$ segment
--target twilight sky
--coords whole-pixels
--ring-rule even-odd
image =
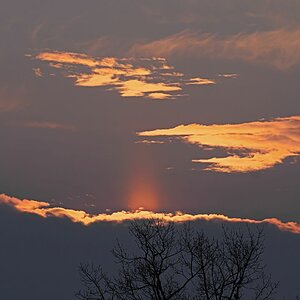
[[[45,291],[51,289],[51,280],[56,277],[59,266],[68,279],[49,294],[49,300],[72,299],[77,286],[76,267],[82,260],[93,260],[96,254],[86,246],[78,246],[80,242],[100,248],[104,239],[107,245],[113,245],[112,235],[125,234],[126,226],[115,222],[150,216],[162,216],[176,222],[194,220],[211,224],[213,232],[220,223],[265,223],[270,233],[269,249],[280,247],[270,256],[273,261],[272,269],[283,281],[280,293],[292,297],[300,293],[295,285],[300,262],[296,249],[300,250],[300,106],[299,102],[300,54],[300,2],[296,0],[151,0],[105,0],[74,1],[0,0],[0,135],[1,139],[0,156],[0,208],[3,246],[1,252],[9,263],[3,263],[6,276],[0,275],[0,288],[8,300],[40,299]],[[20,270],[29,283],[12,296],[13,270]],[[42,259],[50,269],[32,295],[32,287],[41,272],[39,268]],[[70,246],[75,248],[72,262],[62,264]],[[285,264],[277,263],[287,251],[292,249]],[[20,259],[15,249],[21,249],[29,259]],[[54,232],[59,232],[61,239],[56,241]]]

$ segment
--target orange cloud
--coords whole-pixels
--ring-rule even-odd
[[[162,141],[150,140],[141,140],[139,141],[134,142],[137,144],[163,144],[166,142]]]
[[[91,58],[84,54],[68,52],[44,52],[37,55],[36,58],[43,61],[58,63],[71,64],[77,64],[86,66],[93,67],[99,66],[99,63],[95,60]]]
[[[138,96],[142,96],[147,93],[150,93],[148,97],[156,99],[164,99],[171,94],[164,94],[163,96],[161,92],[166,92],[180,91],[181,89],[182,88],[177,85],[173,84],[174,85],[163,83],[147,83],[146,81],[138,80],[128,80],[123,83],[123,85],[117,88],[122,96],[127,97],[131,96],[132,97]]]
[[[129,211],[124,211],[114,212],[110,214],[103,213],[103,214],[92,215],[80,210],[76,210],[59,207],[50,207],[50,203],[24,199],[23,200],[2,194],[0,196],[0,203],[8,205],[21,212],[35,214],[44,218],[50,217],[67,218],[76,223],[80,223],[84,225],[89,225],[98,222],[122,222],[141,219],[152,218],[160,218],[164,220],[179,223],[198,220],[211,221],[215,221],[235,223],[261,224],[265,223],[275,226],[282,231],[286,231],[297,234],[300,234],[300,224],[295,222],[282,222],[281,220],[274,218],[270,218],[261,220],[257,220],[245,218],[233,218],[219,214],[187,214],[180,212],[176,212],[175,214],[169,213],[163,213],[139,210],[131,212]]]
[[[167,57],[171,55],[190,55],[218,59],[241,60],[253,63],[260,63],[272,66],[282,70],[286,70],[300,63],[300,28],[292,29],[283,28],[277,30],[261,32],[247,33],[241,33],[234,35],[225,37],[221,37],[211,34],[203,34],[199,35],[195,32],[185,31],[154,41],[146,43],[138,43],[134,45],[130,51],[130,55],[143,56],[160,56]]]
[[[192,78],[186,83],[189,85],[206,85],[215,84],[217,83],[213,80],[201,78],[196,77],[198,78]]]
[[[34,73],[36,77],[42,77],[43,75],[40,68],[33,68]]]
[[[151,92],[152,93],[149,93],[147,97],[151,99],[158,100],[169,99],[174,98],[174,95],[166,93],[156,92],[155,93]]]
[[[240,75],[238,74],[235,73],[231,74],[221,74],[217,75],[220,77],[227,78],[234,78],[234,79],[238,77]]]
[[[291,116],[293,117],[278,118],[268,121],[261,121],[237,124],[205,125],[198,124],[182,125],[168,129],[159,129],[136,133],[140,136],[146,137],[163,136],[177,136],[186,142],[203,147],[208,146],[214,148],[223,148],[229,152],[234,154],[223,157],[217,157],[206,159],[196,159],[192,162],[203,163],[210,165],[205,169],[221,172],[249,172],[262,170],[273,167],[277,164],[281,163],[288,157],[300,155],[300,116]]]
[[[90,57],[84,54],[68,52],[43,52],[34,57],[39,60],[48,62],[50,67],[65,70],[64,75],[71,78],[75,78],[75,85],[83,87],[106,87],[111,90],[117,90],[122,97],[145,97],[150,99],[159,100],[172,99],[178,96],[178,93],[187,85],[206,85],[215,84],[214,80],[199,77],[191,78],[186,78],[182,73],[174,71],[174,67],[168,65],[164,58],[142,58],[138,59],[128,58],[120,58],[108,57],[100,59]],[[41,68],[35,68],[34,70],[38,69],[40,74],[42,74]]]

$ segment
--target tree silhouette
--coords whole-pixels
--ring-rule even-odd
[[[239,230],[235,231],[223,228],[222,239],[209,238],[204,232],[198,232],[193,229],[190,224],[183,226],[179,229],[175,224],[155,219],[147,219],[147,220],[131,222],[129,230],[137,248],[137,252],[131,252],[118,242],[112,252],[119,267],[118,274],[109,277],[100,267],[89,264],[80,265],[79,272],[84,289],[77,293],[77,297],[82,300],[110,300],[114,299],[139,300],[149,299],[153,300],[190,299],[220,300],[253,299],[258,300],[273,299],[278,283],[272,281],[270,275],[266,275],[262,257],[264,249],[264,240],[263,229],[258,227],[254,232],[247,227],[246,233]]]

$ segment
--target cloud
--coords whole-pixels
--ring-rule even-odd
[[[206,85],[215,84],[217,83],[213,80],[201,78],[196,77],[198,78],[192,78],[185,84],[190,85]]]
[[[180,92],[188,85],[206,85],[215,84],[215,81],[210,79],[197,77],[193,78],[186,77],[182,73],[174,71],[173,67],[168,65],[164,58],[139,58],[141,59],[108,57],[102,58],[93,58],[85,54],[69,52],[42,52],[34,57],[38,60],[48,62],[50,67],[64,70],[64,76],[71,78],[75,78],[75,85],[82,87],[105,87],[110,90],[117,90],[122,97],[143,97],[155,100],[161,100],[172,99],[180,95]],[[33,70],[39,70],[39,74],[43,74],[40,67]]]
[[[218,74],[219,77],[228,78],[234,78],[234,79],[238,77],[239,75],[240,74],[233,73],[231,74]]]
[[[200,34],[190,31],[183,31],[178,33],[161,39],[146,43],[136,43],[130,50],[130,55],[141,56],[159,56],[166,57],[174,55],[187,55],[213,59],[234,60],[240,60],[248,62],[268,65],[281,70],[287,70],[299,64],[300,62],[300,28],[293,29],[283,28],[270,31],[247,33],[241,33],[224,37],[213,34]]]
[[[33,68],[34,73],[36,77],[42,77],[43,75],[40,68]]]
[[[8,112],[13,111],[19,108],[21,105],[18,101],[14,101],[14,102],[9,101],[9,99],[4,98],[0,98],[0,113],[3,112]]]
[[[8,89],[0,87],[0,113],[4,113],[14,111],[26,106],[25,100],[24,97],[25,92],[22,90],[18,90],[12,91]]]
[[[159,92],[154,92],[156,93],[150,92],[152,93],[149,93],[147,97],[151,99],[158,100],[169,99],[175,97],[171,94]]]
[[[163,136],[176,136],[188,143],[203,147],[222,148],[229,153],[227,157],[217,157],[206,159],[194,159],[193,162],[208,164],[207,170],[230,173],[235,172],[252,172],[267,169],[281,163],[288,157],[300,155],[300,116],[291,116],[293,117],[279,118],[267,121],[262,120],[254,122],[235,124],[222,124],[204,125],[200,124],[180,125],[176,127],[167,129],[158,129],[136,133],[140,136],[146,137]]]
[[[74,64],[87,66],[91,67],[95,67],[101,65],[102,61],[97,62],[97,61],[91,58],[84,54],[68,52],[44,52],[37,55],[36,58],[40,60],[45,61],[60,63]]]
[[[32,121],[30,122],[26,122],[24,125],[25,127],[34,128],[54,129],[69,130],[74,130],[74,127],[69,125],[59,123],[43,121]]]
[[[165,142],[163,141],[149,140],[139,140],[141,141],[137,141],[134,143],[141,144],[165,144]]]
[[[136,80],[129,80],[124,82],[123,85],[117,88],[120,92],[121,95],[125,97],[130,97],[143,96],[147,93],[151,93],[148,96],[153,99],[165,99],[165,98],[170,96],[170,94],[160,93],[163,92],[167,92],[180,91],[182,88],[175,84],[172,85],[164,83],[147,83],[146,81],[138,80],[134,79]]]
[[[178,223],[200,220],[209,221],[215,221],[235,223],[262,224],[270,224],[283,231],[287,231],[296,234],[300,234],[300,224],[295,222],[283,222],[276,218],[270,218],[261,220],[257,220],[245,218],[233,218],[220,214],[186,214],[181,212],[171,213],[163,213],[139,210],[137,211],[124,211],[114,212],[109,214],[105,213],[95,215],[89,214],[81,210],[76,210],[59,207],[51,207],[48,202],[41,202],[33,200],[21,199],[2,194],[0,196],[0,204],[4,204],[13,207],[20,212],[34,214],[44,218],[50,217],[67,218],[73,222],[82,224],[87,226],[88,225],[99,222],[122,222],[141,219],[152,218],[161,218],[166,221],[170,221]]]

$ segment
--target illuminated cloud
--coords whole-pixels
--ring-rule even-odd
[[[160,100],[173,99],[178,96],[186,85],[206,85],[215,84],[214,80],[199,77],[193,78],[186,78],[182,73],[174,71],[174,67],[168,65],[164,58],[139,58],[141,59],[107,57],[100,59],[90,57],[84,54],[68,52],[43,52],[34,57],[38,60],[48,62],[49,66],[56,69],[64,69],[64,76],[75,79],[75,85],[83,87],[105,87],[110,90],[117,90],[122,97],[143,97],[155,100]],[[35,73],[38,77],[42,72],[41,68],[35,68]]]
[[[152,218],[161,218],[166,221],[170,221],[178,223],[200,220],[209,221],[215,221],[235,223],[261,224],[265,223],[275,226],[282,231],[286,231],[297,234],[300,234],[300,224],[293,222],[282,222],[281,220],[274,218],[270,218],[261,220],[257,220],[245,218],[233,218],[219,214],[187,214],[180,212],[176,212],[175,214],[169,213],[163,213],[139,210],[137,211],[124,211],[114,212],[109,214],[105,213],[95,215],[89,214],[84,211],[78,210],[68,209],[60,207],[51,207],[49,203],[32,200],[22,199],[24,200],[2,194],[0,196],[0,203],[8,205],[21,212],[35,214],[44,218],[50,217],[67,218],[76,223],[80,223],[84,225],[89,225],[98,222],[122,222],[141,219]]]
[[[157,92],[155,93],[150,93],[148,94],[148,98],[159,100],[174,98],[175,97],[171,94],[165,93]]]
[[[125,97],[130,97],[143,96],[147,93],[150,93],[148,97],[156,99],[161,99],[161,97],[165,98],[168,95],[164,93],[162,97],[162,92],[167,92],[180,91],[181,87],[164,83],[147,83],[146,81],[136,80],[129,80],[124,82],[122,86],[117,88],[120,92],[121,95]]]
[[[186,83],[189,85],[203,85],[216,84],[216,82],[212,80],[200,78],[196,77],[198,78],[192,78]]]
[[[42,77],[43,74],[42,73],[40,68],[33,68],[34,73],[36,77]]]
[[[137,144],[163,144],[166,142],[162,141],[150,140],[141,140],[139,141],[134,142]]]
[[[221,37],[211,34],[205,34],[199,35],[194,32],[189,31],[185,31],[154,41],[147,43],[139,43],[134,45],[130,51],[130,54],[138,56],[160,56],[167,57],[171,55],[189,55],[201,57],[207,57],[213,59],[219,59],[240,60],[255,63],[260,63],[272,66],[282,70],[286,70],[300,63],[300,28],[292,29],[281,28],[276,30],[263,32],[245,33],[241,33],[225,37]]]
[[[239,74],[233,73],[231,74],[221,74],[217,75],[220,77],[227,78],[236,78],[240,75]]]
[[[40,60],[45,61],[57,63],[70,64],[75,64],[93,67],[99,66],[99,64],[102,61],[98,62],[84,54],[67,52],[45,52],[37,55],[36,58]]]
[[[209,164],[206,170],[210,170],[229,173],[234,172],[249,172],[263,170],[274,166],[283,162],[286,158],[300,155],[300,116],[291,116],[293,117],[278,118],[268,121],[261,120],[261,121],[237,124],[205,125],[198,124],[182,125],[168,129],[158,129],[149,131],[139,132],[138,135],[144,137],[167,136],[176,136],[182,139],[183,141],[203,147],[222,148],[229,153],[227,157],[215,157],[207,159],[196,159],[192,162]]]

